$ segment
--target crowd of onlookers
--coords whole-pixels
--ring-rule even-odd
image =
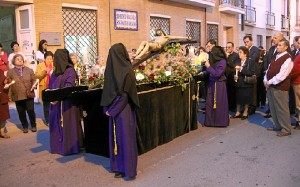
[[[215,70],[220,69],[223,71],[226,78],[226,94],[227,98],[226,102],[220,100],[219,102],[228,106],[228,110],[235,113],[229,117],[233,119],[238,118],[244,120],[254,113],[258,107],[266,110],[264,117],[268,118],[273,117],[273,126],[267,130],[278,131],[278,136],[287,136],[291,134],[291,125],[295,126],[294,129],[300,129],[300,119],[299,115],[300,109],[300,76],[300,57],[299,53],[300,45],[300,36],[296,36],[292,45],[293,49],[290,48],[290,45],[281,32],[273,35],[272,46],[269,50],[265,50],[262,46],[256,47],[253,42],[252,36],[248,35],[244,36],[243,41],[245,45],[235,48],[234,43],[228,42],[224,51],[226,55],[226,67],[222,69],[222,66],[218,66]],[[206,70],[210,65],[205,64],[204,71],[202,74],[202,81],[199,89],[201,101],[206,100],[206,107],[201,109],[206,114],[206,119],[211,115],[216,115],[219,119],[221,114],[217,112],[217,108],[210,112],[211,103],[218,103],[218,96],[212,99],[208,99],[213,95],[224,94],[218,90],[218,83],[224,81],[221,73],[213,82],[216,88],[210,88],[212,83],[209,77],[215,76],[212,73]],[[201,59],[202,53],[207,53],[210,59],[215,56],[213,49],[218,46],[215,40],[209,40],[206,45],[206,48],[200,47],[192,50],[197,58]],[[296,114],[296,124],[291,124],[290,114]],[[206,126],[220,126],[220,124],[210,125],[205,123]],[[187,48],[187,56],[190,52],[188,46]],[[225,108],[222,113],[226,113]],[[209,76],[204,75],[209,74]]]
[[[274,127],[268,130],[276,130],[280,131],[279,136],[284,135],[289,135],[291,132],[290,114],[296,114],[297,121],[294,128],[300,130],[300,120],[299,113],[300,107],[299,90],[300,80],[299,76],[300,48],[300,36],[296,36],[291,46],[281,33],[278,33],[273,35],[272,46],[268,51],[261,46],[256,47],[251,36],[247,34],[243,39],[245,45],[236,47],[233,42],[228,42],[225,48],[218,46],[216,40],[209,40],[205,47],[196,47],[191,50],[191,46],[186,46],[186,55],[190,55],[201,60],[206,59],[207,63],[203,61],[201,74],[202,80],[199,91],[200,95],[202,101],[206,100],[206,108],[202,108],[206,113],[206,118],[209,119],[211,115],[217,115],[226,114],[230,111],[235,113],[229,117],[233,119],[238,118],[244,120],[254,113],[258,107],[266,110],[264,117],[268,118],[272,116],[274,123]],[[34,109],[34,97],[32,94],[33,90],[39,87],[38,98],[43,105],[45,125],[49,123],[49,109],[52,103],[42,100],[42,91],[49,88],[51,76],[54,70],[55,55],[50,51],[47,50],[47,40],[41,40],[38,47],[35,57],[38,65],[35,72],[28,67],[28,62],[25,56],[19,49],[19,44],[15,41],[11,43],[12,54],[7,55],[0,43],[0,109],[1,113],[0,118],[0,137],[9,139],[9,135],[5,131],[5,123],[9,117],[8,101],[14,101],[24,133],[28,133],[28,127],[30,122],[32,132],[36,132],[36,119]],[[76,75],[76,79],[80,79],[82,66],[76,53],[70,53],[66,61],[70,60]],[[92,74],[103,75],[104,73],[105,64],[102,58],[98,58],[96,64],[90,70]],[[226,103],[218,103],[218,96],[226,93]],[[225,105],[227,109],[222,109],[220,114],[212,113],[217,111],[218,107],[213,108],[216,105]],[[223,122],[218,122],[219,124],[211,125],[204,123],[208,126],[218,126]],[[253,83],[245,82],[251,79],[255,79]],[[26,112],[29,118],[29,122],[27,121]],[[226,62],[223,66],[222,58]],[[224,82],[225,89],[221,88]],[[227,121],[225,126],[230,125]]]
[[[42,99],[42,91],[49,88],[51,77],[55,69],[54,67],[55,56],[51,51],[47,50],[48,45],[46,40],[41,40],[39,43],[38,49],[34,56],[37,63],[36,70],[29,68],[29,63],[24,54],[20,51],[18,42],[14,41],[11,44],[12,53],[8,55],[3,49],[2,43],[0,46],[0,131],[0,138],[10,138],[5,127],[6,120],[10,118],[8,105],[9,101],[15,102],[17,111],[24,133],[28,133],[29,124],[30,123],[32,132],[36,132],[36,118],[34,108],[34,97],[39,98],[39,102],[43,104],[44,118],[44,122],[47,126],[49,122],[49,114],[50,102],[44,101]],[[76,74],[76,80],[81,79],[80,75],[82,64],[80,65],[78,57],[76,53],[70,53],[65,60],[70,62]],[[99,76],[104,74],[105,65],[103,59],[99,57],[96,64],[91,67],[88,65],[89,70],[92,75]],[[38,87],[37,97],[34,91]],[[26,116],[26,112],[29,118],[29,123]]]

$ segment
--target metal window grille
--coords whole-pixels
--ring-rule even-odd
[[[263,40],[263,39],[262,35],[257,35],[257,46],[262,46]]]
[[[195,45],[200,45],[201,43],[200,39],[201,31],[201,26],[200,22],[196,22],[186,21],[186,35],[187,37],[191,37],[191,39],[197,41],[197,44]]]
[[[157,29],[161,29],[165,34],[169,35],[170,33],[170,19],[168,18],[157,17],[151,16],[150,19],[150,38],[151,40],[155,39],[156,35],[155,37],[155,32]]]
[[[208,36],[207,40],[213,39],[216,40],[217,44],[218,42],[218,25],[212,24],[207,24],[207,38]]]
[[[95,10],[86,10],[70,8],[63,8],[63,20],[64,36],[65,48],[69,50],[70,53],[75,53],[82,59],[83,55],[83,51],[84,47],[87,50],[89,63],[91,64],[95,63],[97,56],[98,49],[97,48],[97,15]]]

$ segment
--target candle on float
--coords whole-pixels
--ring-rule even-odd
[[[83,58],[82,59],[84,64],[87,64],[88,63],[88,59],[87,48],[84,47],[82,50]]]
[[[194,51],[195,53],[195,49],[192,45],[189,49],[189,55],[192,57],[196,56],[195,55]]]

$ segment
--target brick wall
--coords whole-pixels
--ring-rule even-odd
[[[205,20],[219,23],[219,41],[223,41],[223,25],[232,26],[233,30],[229,32],[232,36],[226,37],[232,39],[236,44],[238,41],[238,20],[235,15],[223,14],[219,12],[218,7],[209,10],[206,13],[204,8],[187,5],[169,1],[151,0],[128,0],[124,1],[112,0],[111,1],[105,0],[53,0],[49,1],[39,0],[34,0],[34,9],[36,29],[36,40],[37,47],[40,40],[39,35],[40,32],[58,32],[63,33],[62,16],[62,3],[66,3],[83,5],[97,7],[97,14],[98,48],[99,55],[106,57],[109,49],[112,44],[121,42],[124,43],[128,50],[138,47],[141,41],[145,40],[149,40],[150,20],[150,14],[159,14],[169,16],[171,17],[171,28],[170,26],[171,35],[177,35],[186,36],[186,19],[192,19],[201,20],[201,45],[204,46],[206,42],[206,24]],[[138,12],[138,31],[114,30],[114,9],[122,9],[136,11]],[[53,51],[57,48],[61,48],[64,46],[63,41],[63,34],[61,37],[62,46],[49,46],[49,50]]]

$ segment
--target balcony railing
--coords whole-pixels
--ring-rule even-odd
[[[219,7],[219,11],[224,13],[235,14],[245,14],[244,4],[244,0],[219,0],[220,4]]]
[[[275,25],[275,13],[267,11],[266,14],[266,26],[270,28],[271,27],[272,29]]]
[[[246,11],[245,22],[248,24],[256,24],[256,8],[249,6],[245,6]]]
[[[227,4],[235,7],[244,8],[244,0],[220,0],[220,5],[225,4]]]
[[[289,18],[287,16],[283,15],[281,15],[281,29],[285,30],[289,28]]]
[[[172,1],[184,4],[192,5],[194,6],[207,8],[208,7],[214,7],[216,2],[216,0],[169,0]]]

